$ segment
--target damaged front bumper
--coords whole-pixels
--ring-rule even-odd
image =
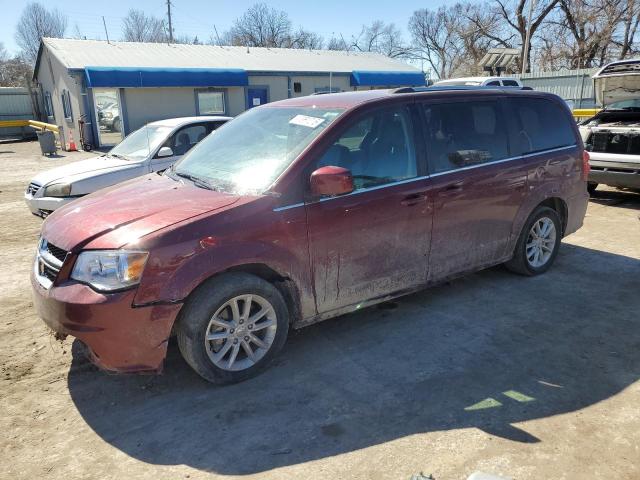
[[[161,372],[172,327],[182,304],[158,305],[139,307],[132,306],[136,289],[107,294],[100,293],[83,284],[71,282],[48,288],[43,287],[32,272],[31,281],[34,294],[34,305],[39,315],[50,328],[60,334],[74,336],[88,347],[92,361],[99,367],[108,371],[122,373]]]

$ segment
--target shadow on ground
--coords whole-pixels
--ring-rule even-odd
[[[606,189],[608,190],[598,189],[591,195],[590,200],[591,202],[610,207],[626,208],[640,210],[640,191],[636,191],[617,189]]]
[[[83,418],[104,440],[134,458],[155,464],[186,464],[199,469],[226,474],[249,474],[349,452],[418,433],[472,427],[518,442],[545,442],[512,424],[574,411],[611,397],[640,378],[640,332],[638,322],[640,264],[638,260],[565,244],[552,271],[540,277],[526,279],[496,268],[401,299],[382,308],[371,308],[293,333],[279,361],[263,375],[241,384],[222,388],[209,385],[195,375],[181,359],[175,345],[171,345],[165,375],[159,377],[109,376],[96,371],[76,354],[68,381],[71,396]]]

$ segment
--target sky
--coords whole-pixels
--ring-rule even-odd
[[[313,2],[301,0],[279,0],[267,2],[270,6],[287,12],[294,27],[301,26],[324,36],[326,40],[341,33],[347,42],[352,35],[357,35],[363,25],[379,19],[389,23],[394,23],[406,33],[408,19],[415,10],[423,8],[436,8],[440,5],[454,3],[454,0],[405,0],[393,2],[376,0],[326,0]],[[54,7],[68,17],[67,37],[75,36],[76,24],[81,34],[91,38],[105,39],[102,16],[104,16],[110,40],[119,40],[121,36],[121,24],[129,9],[136,8],[158,17],[166,15],[166,0],[39,0],[48,8]],[[173,27],[176,35],[198,36],[200,40],[207,41],[211,33],[210,25],[214,23],[219,33],[228,29],[236,18],[257,1],[253,0],[220,1],[216,0],[171,0]],[[0,0],[0,41],[11,54],[18,53],[18,48],[14,39],[15,27],[27,0]]]

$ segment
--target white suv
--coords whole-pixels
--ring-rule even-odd
[[[210,133],[232,118],[222,116],[202,116],[169,119],[153,122],[133,132],[106,154],[41,172],[32,179],[25,192],[25,201],[33,214],[44,218],[56,209],[80,197],[98,190],[151,172],[164,170],[169,167],[196,144]]]
[[[579,127],[586,149],[589,153],[591,169],[589,176],[588,191],[593,194],[599,183],[620,188],[640,189],[640,59],[613,62],[601,68],[593,77],[596,100],[604,108],[593,117],[581,122]]]
[[[523,86],[519,79],[511,77],[497,77],[465,77],[442,80],[435,82],[434,86],[492,86],[515,87],[521,87]]]

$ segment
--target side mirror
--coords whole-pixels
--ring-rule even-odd
[[[160,148],[156,156],[159,158],[168,157],[175,155],[170,147],[163,147],[161,148]]]
[[[311,175],[310,183],[311,187],[311,191],[314,196],[335,196],[350,193],[354,190],[353,178],[350,171],[345,168],[334,166],[324,166],[314,171]]]

